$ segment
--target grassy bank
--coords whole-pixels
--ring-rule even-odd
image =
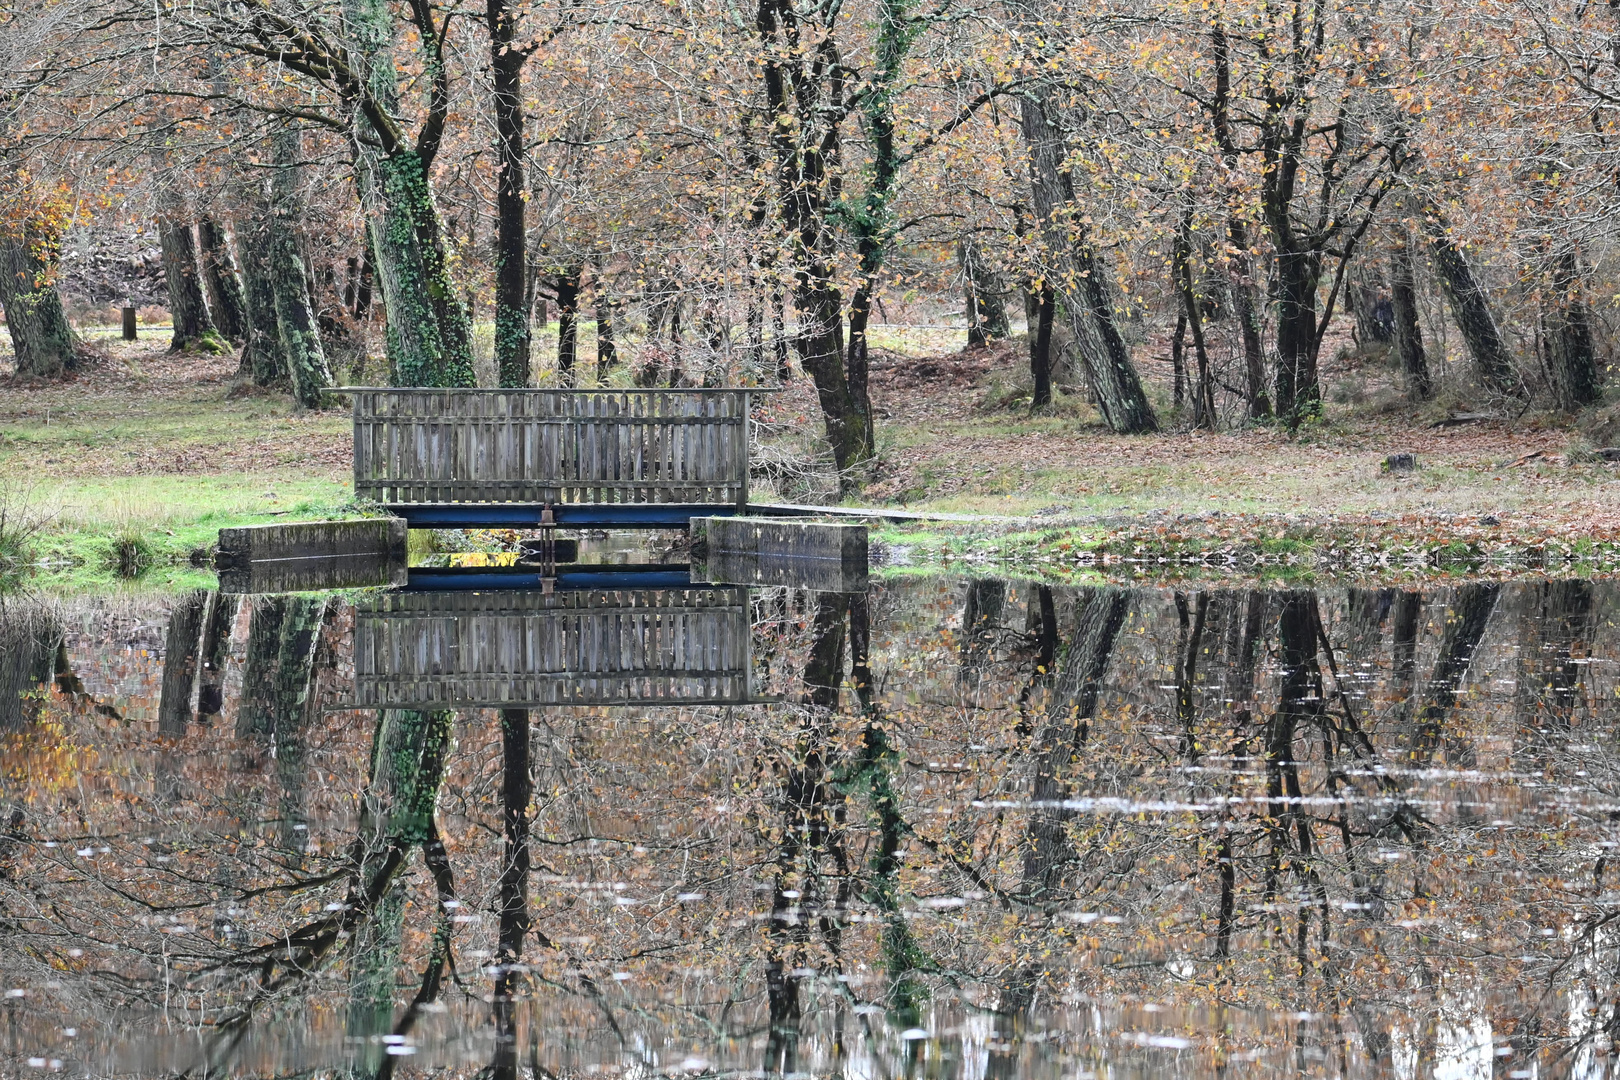
[[[110,359],[59,384],[13,384],[0,399],[0,483],[7,512],[6,530],[24,542],[31,571],[52,587],[100,587],[144,565],[154,585],[189,582],[195,554],[208,549],[223,526],[331,515],[350,500],[350,424],[346,412],[300,413],[283,394],[233,392],[236,361],[230,357],[170,356],[161,341],[145,339],[137,342],[97,341]]]
[[[1078,391],[1033,414],[1028,405],[1021,342],[973,352],[944,352],[949,332],[888,329],[873,367],[880,458],[854,503],[996,517],[973,525],[938,524],[879,532],[879,546],[898,563],[986,567],[1050,577],[1085,575],[1506,572],[1512,569],[1570,567],[1605,572],[1620,563],[1620,502],[1615,496],[1618,467],[1592,452],[1604,444],[1605,428],[1538,413],[1450,422],[1468,403],[1454,398],[1416,408],[1401,401],[1390,372],[1375,360],[1339,357],[1325,366],[1324,381],[1334,388],[1321,419],[1294,433],[1254,424],[1218,434],[1174,430],[1175,415],[1165,406],[1166,431],[1143,437],[1108,433]],[[0,481],[9,518],[0,533],[24,537],[33,568],[64,587],[101,587],[129,567],[131,550],[162,581],[186,581],[222,526],[351,514],[349,413],[300,411],[282,394],[241,390],[231,357],[171,356],[149,337],[133,344],[102,340],[108,360],[60,384],[12,384],[0,402]],[[811,387],[802,379],[765,400],[777,498],[832,499],[813,459],[819,414]],[[1381,463],[1394,453],[1415,453],[1419,467],[1409,474],[1388,475]],[[771,481],[760,481],[757,498],[770,498]]]

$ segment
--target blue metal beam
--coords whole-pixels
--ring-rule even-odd
[[[640,529],[686,529],[691,517],[738,515],[738,506],[730,504],[553,504],[552,509],[556,525],[561,528]],[[479,527],[486,528],[537,528],[544,508],[541,504],[509,503],[472,504],[407,504],[387,504],[389,512],[406,520],[409,527],[422,529]]]
[[[554,591],[626,589],[704,589],[714,587],[704,583],[693,583],[689,566],[621,564],[604,564],[586,567],[559,568],[551,579]],[[540,590],[543,586],[543,574],[529,568],[411,568],[405,591],[420,592]]]

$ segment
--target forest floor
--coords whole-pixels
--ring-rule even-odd
[[[1168,370],[1157,372],[1152,359],[1169,345],[1152,341],[1138,353],[1167,431],[1124,437],[1109,432],[1078,389],[1041,413],[1031,414],[1025,345],[1020,339],[983,349],[923,357],[886,353],[875,360],[872,387],[881,460],[860,501],[915,510],[1009,516],[990,548],[998,558],[1039,565],[1043,573],[1063,564],[1092,565],[1106,557],[1139,562],[1293,562],[1307,551],[1315,564],[1404,566],[1451,564],[1478,569],[1496,557],[1519,566],[1553,556],[1620,565],[1620,467],[1596,452],[1620,441],[1615,413],[1597,408],[1581,418],[1478,403],[1451,394],[1418,406],[1405,402],[1387,361],[1343,351],[1323,361],[1321,376],[1328,395],[1322,418],[1292,433],[1276,425],[1244,424],[1220,433],[1189,430],[1167,401]],[[891,541],[935,556],[984,550],[984,543],[891,535]],[[1417,468],[1407,475],[1384,471],[1387,456],[1415,454]],[[787,399],[801,408],[811,400],[800,394]]]
[[[855,504],[996,518],[976,525],[941,523],[885,531],[882,542],[920,557],[991,559],[1045,573],[1083,569],[1106,557],[1167,561],[1292,560],[1302,553],[1349,553],[1364,562],[1448,554],[1476,561],[1495,552],[1568,551],[1585,558],[1620,552],[1620,467],[1593,453],[1611,436],[1606,412],[1576,428],[1571,417],[1537,413],[1445,424],[1455,411],[1492,412],[1455,401],[1412,406],[1400,400],[1392,374],[1376,362],[1337,358],[1322,373],[1331,390],[1323,418],[1294,434],[1264,424],[1216,434],[1173,429],[1174,413],[1160,403],[1169,431],[1144,437],[1111,435],[1078,391],[1031,415],[1022,341],[971,351],[950,351],[960,332],[893,333],[875,360],[872,388],[881,459]],[[301,412],[282,394],[240,389],[233,357],[170,356],[162,332],[147,332],[136,344],[95,337],[107,360],[60,383],[34,385],[6,379],[0,411],[0,532],[26,521],[35,553],[55,566],[106,567],[121,545],[140,544],[156,562],[178,565],[211,542],[220,526],[350,513],[350,425],[347,409]],[[778,431],[815,432],[820,423],[807,379],[766,400]],[[1415,453],[1417,471],[1400,477],[1381,471],[1386,455]],[[1152,393],[1167,396],[1163,373],[1149,367]]]

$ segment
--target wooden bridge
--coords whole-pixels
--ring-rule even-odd
[[[384,593],[362,598],[355,608],[354,651],[356,708],[488,708],[575,704],[744,704],[751,699],[751,614],[748,590],[737,586],[654,589]]]
[[[353,388],[354,494],[378,502],[415,528],[506,527],[685,528],[690,517],[743,513],[748,505],[750,389],[635,390],[470,390]]]

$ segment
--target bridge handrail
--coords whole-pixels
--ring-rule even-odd
[[[354,495],[386,504],[450,503],[621,504],[671,503],[745,506],[748,500],[749,443],[747,422],[753,388],[704,388],[659,390],[459,389],[344,387],[354,403]]]

